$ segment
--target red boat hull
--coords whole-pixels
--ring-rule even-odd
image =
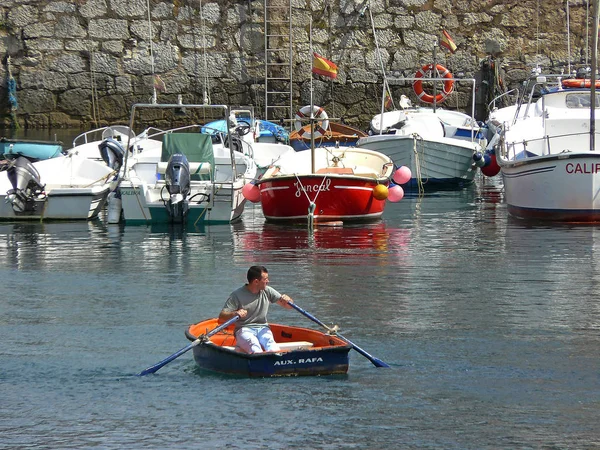
[[[388,186],[389,182],[366,177],[335,175],[314,175],[289,176],[265,180],[259,183],[260,193],[260,200],[265,218],[269,221],[303,221],[308,219],[310,202],[315,204],[313,215],[314,221],[319,222],[339,220],[344,221],[371,221],[379,219],[384,211],[386,200],[377,200],[373,194],[373,190],[379,183]]]

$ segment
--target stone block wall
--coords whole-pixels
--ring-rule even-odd
[[[175,102],[180,94],[185,102],[202,103],[206,99],[212,103],[255,106],[259,117],[264,110],[264,35],[264,2],[255,0],[149,0],[130,0],[0,0],[0,53],[3,57],[0,72],[0,126],[9,127],[15,119],[21,127],[38,128],[75,127],[87,128],[108,123],[127,123],[132,103],[151,101],[156,74],[164,83],[164,91],[157,94],[160,103]],[[585,34],[590,32],[592,12],[585,1],[569,1],[570,42],[567,42],[566,2],[553,0],[265,0],[271,3],[292,1],[294,106],[299,108],[310,102],[311,68],[309,25],[312,19],[312,49],[339,65],[339,73],[336,81],[316,80],[312,83],[315,104],[325,106],[330,116],[341,117],[349,124],[364,127],[381,106],[383,70],[390,79],[394,99],[404,92],[417,104],[410,82],[400,81],[433,60],[433,49],[443,30],[447,30],[459,48],[454,54],[437,47],[437,60],[456,76],[480,80],[481,63],[494,62],[504,76],[504,90],[519,85],[536,65],[554,73],[589,61],[591,41]],[[469,111],[472,87],[460,82],[458,90],[445,101],[444,106]]]

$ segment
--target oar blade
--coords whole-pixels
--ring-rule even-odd
[[[217,333],[225,328],[239,319],[239,316],[236,315],[227,321],[212,330],[206,334],[200,337],[187,346],[181,349],[158,363],[154,365],[149,367],[138,374],[138,376],[143,376],[157,372],[161,368],[172,361],[188,351],[202,342],[204,338],[207,338]]]
[[[348,339],[336,332],[335,331],[335,335],[342,339],[354,348],[358,352],[364,356],[368,359],[377,367],[390,368],[390,366],[384,362],[379,359],[374,357],[361,348],[356,345]],[[314,316],[303,309],[294,303],[290,303],[291,306],[305,316],[314,322],[318,324],[329,331],[333,330],[328,327],[321,321]]]

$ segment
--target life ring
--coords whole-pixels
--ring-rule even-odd
[[[314,137],[317,138],[325,135],[329,127],[329,123],[328,116],[324,109],[324,108],[314,105],[312,110],[314,118],[319,120],[314,128]],[[300,137],[307,139],[310,139],[310,127],[305,127],[302,119],[311,118],[311,105],[306,105],[297,112],[295,118],[295,130],[299,132]]]
[[[577,79],[568,79],[562,80],[562,86],[570,88],[591,88],[591,80],[589,79],[575,78]],[[600,80],[595,80],[595,88],[600,88]]]
[[[413,82],[413,89],[415,93],[423,102],[430,103],[434,103],[434,96],[424,91],[421,78],[424,78],[428,72],[432,72],[434,68],[432,64],[427,64],[416,72],[415,77],[420,79]],[[435,102],[439,103],[445,100],[450,93],[452,92],[454,83],[453,76],[448,69],[441,65],[436,64],[435,69],[439,76],[445,79],[442,92],[435,96]]]

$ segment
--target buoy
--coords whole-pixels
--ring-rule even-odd
[[[388,192],[388,200],[391,202],[399,202],[404,196],[404,191],[402,187],[398,185],[393,185],[389,187]]]
[[[388,198],[388,187],[382,184],[377,184],[373,189],[373,195],[375,199],[380,200],[384,200]]]
[[[242,195],[249,201],[253,203],[256,203],[260,201],[260,190],[258,186],[252,182],[245,184],[243,188],[242,189]]]
[[[487,176],[490,177],[496,176],[500,171],[500,167],[497,162],[495,152],[487,152],[484,156],[486,163],[481,169],[482,173]]]
[[[393,177],[394,182],[398,184],[399,185],[405,184],[405,183],[409,182],[412,176],[411,171],[407,166],[401,166],[401,167],[397,169],[394,173],[392,179]]]
[[[121,197],[114,191],[109,193],[107,201],[108,201],[108,207],[107,222],[110,224],[119,224],[121,217],[122,205],[122,201]]]

